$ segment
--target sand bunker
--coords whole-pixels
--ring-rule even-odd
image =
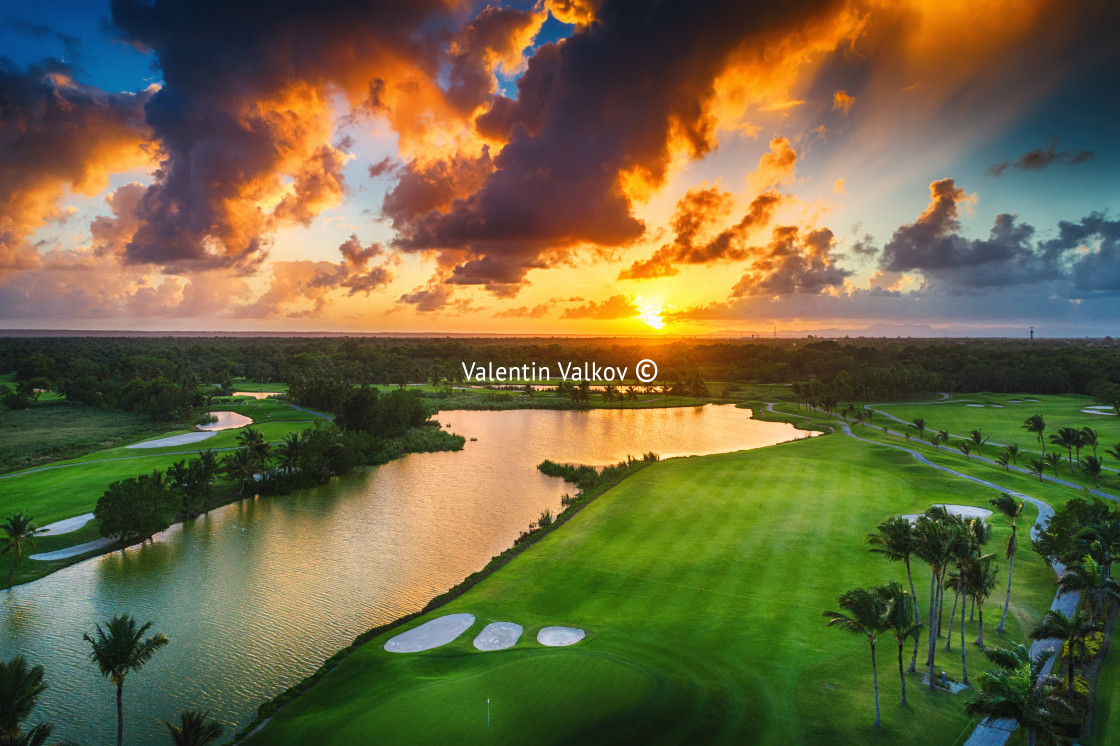
[[[585,633],[582,629],[559,626],[549,626],[541,629],[537,636],[538,643],[546,646],[555,647],[572,645],[578,642],[584,638]]]
[[[515,645],[523,633],[522,626],[514,623],[506,622],[492,622],[485,627],[472,642],[475,648],[482,651],[490,651],[507,649]]]
[[[960,516],[966,519],[978,518],[985,519],[992,515],[992,511],[987,509],[964,505],[946,504],[939,504],[938,506],[946,508],[950,514]],[[906,514],[902,516],[915,523],[921,514]]]
[[[396,653],[406,653],[419,652],[439,647],[453,641],[474,624],[475,619],[474,615],[467,613],[447,615],[431,620],[415,628],[400,634],[387,641],[384,646],[385,651]]]
[[[67,548],[45,553],[30,555],[29,558],[33,560],[44,561],[48,561],[66,559],[93,551],[102,549],[118,542],[115,537],[108,537],[95,540]]]
[[[986,405],[982,404],[965,404],[966,407],[982,408]]]
[[[1022,403],[1021,400],[1017,399],[1013,399],[1015,400],[1008,400],[1008,403]]]
[[[87,523],[95,517],[93,512],[81,515],[52,523],[42,527],[40,535],[44,536],[59,535],[69,533],[77,530],[81,528]]]
[[[180,435],[167,437],[125,446],[129,449],[147,449],[186,445],[196,443],[216,435],[216,432],[193,432]]]
[[[1088,414],[1110,416],[1116,416],[1115,411],[1106,411],[1097,409],[1088,408],[1080,410],[1083,413]]]
[[[1003,405],[995,404],[991,404],[990,406],[994,408],[1004,408]]]

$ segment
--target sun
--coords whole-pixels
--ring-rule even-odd
[[[636,299],[639,309],[638,319],[650,327],[659,330],[663,329],[665,323],[661,316],[665,311],[664,305],[659,302],[650,304],[643,302],[639,295]]]

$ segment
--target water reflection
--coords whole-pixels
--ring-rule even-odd
[[[198,426],[198,429],[204,431],[216,431],[237,428],[252,424],[253,420],[249,417],[235,412],[225,411],[216,411],[207,413],[212,417],[216,417],[216,421]]]
[[[54,736],[91,744],[112,742],[115,717],[113,690],[88,662],[81,635],[114,614],[127,612],[154,623],[171,641],[144,670],[129,677],[124,693],[129,742],[162,741],[167,737],[159,721],[187,708],[207,709],[233,733],[249,721],[260,703],[301,679],[362,631],[417,609],[498,554],[545,508],[559,510],[559,497],[571,487],[534,469],[544,459],[605,465],[652,449],[665,457],[758,447],[804,436],[788,425],[753,421],[746,410],[709,406],[702,408],[643,410],[444,412],[438,418],[469,440],[462,452],[416,454],[324,486],[285,497],[247,499],[161,533],[155,541],[90,560],[0,595],[0,658],[20,654],[45,667],[49,686],[34,717],[55,724]]]

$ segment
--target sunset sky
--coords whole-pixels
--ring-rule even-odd
[[[690,334],[925,325],[953,334],[1117,335],[1120,330],[1120,44],[1120,6],[1107,1],[741,2],[561,0],[493,5],[463,2],[116,0],[104,3],[49,1],[8,5],[0,16],[0,328],[628,334]]]

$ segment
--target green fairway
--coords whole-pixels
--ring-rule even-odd
[[[876,404],[876,408],[909,422],[918,417],[925,419],[927,432],[945,429],[956,435],[966,436],[971,429],[981,428],[985,436],[1004,444],[1017,443],[1022,449],[1041,450],[1036,436],[1021,427],[1028,417],[1037,414],[1042,415],[1046,424],[1047,450],[1053,449],[1047,438],[1061,427],[1089,427],[1097,430],[1100,443],[1098,455],[1103,455],[1103,449],[1120,443],[1120,417],[1109,415],[1098,415],[1083,413],[1084,408],[1099,406],[1092,397],[1075,395],[1015,395],[976,394],[956,396],[943,403],[901,404]],[[1111,466],[1116,467],[1120,465],[1113,460]]]
[[[393,655],[381,648],[393,631],[362,646],[304,694],[280,710],[251,743],[353,742],[420,743],[694,742],[699,743],[952,743],[969,728],[962,697],[930,693],[920,685],[921,672],[907,676],[911,706],[901,708],[894,644],[884,639],[878,649],[883,728],[874,730],[870,659],[865,641],[824,627],[821,611],[836,608],[836,596],[849,588],[905,579],[905,569],[866,552],[865,534],[886,518],[946,502],[985,506],[995,492],[921,465],[907,455],[836,435],[748,452],[671,460],[652,465],[603,495],[565,525],[456,600],[406,626],[457,611],[476,614],[476,624],[453,643],[425,653]],[[1019,639],[1043,614],[1054,594],[1054,573],[1025,545],[1017,554],[1011,614],[1005,636],[996,632],[1003,595],[993,596],[985,606],[986,642]],[[485,623],[497,620],[523,624],[526,634],[512,650],[480,654],[470,642]],[[573,648],[545,649],[534,640],[541,627],[555,624],[582,627],[589,636]],[[947,654],[940,642],[936,669],[960,677],[959,640]],[[976,622],[966,625],[970,672],[976,677],[986,665],[974,644]],[[929,571],[916,564],[914,578],[923,615],[928,597]],[[1010,530],[997,519],[990,551],[1001,551]],[[483,709],[488,696],[500,723],[486,730]],[[1036,511],[1028,505],[1022,521],[1032,522]]]

